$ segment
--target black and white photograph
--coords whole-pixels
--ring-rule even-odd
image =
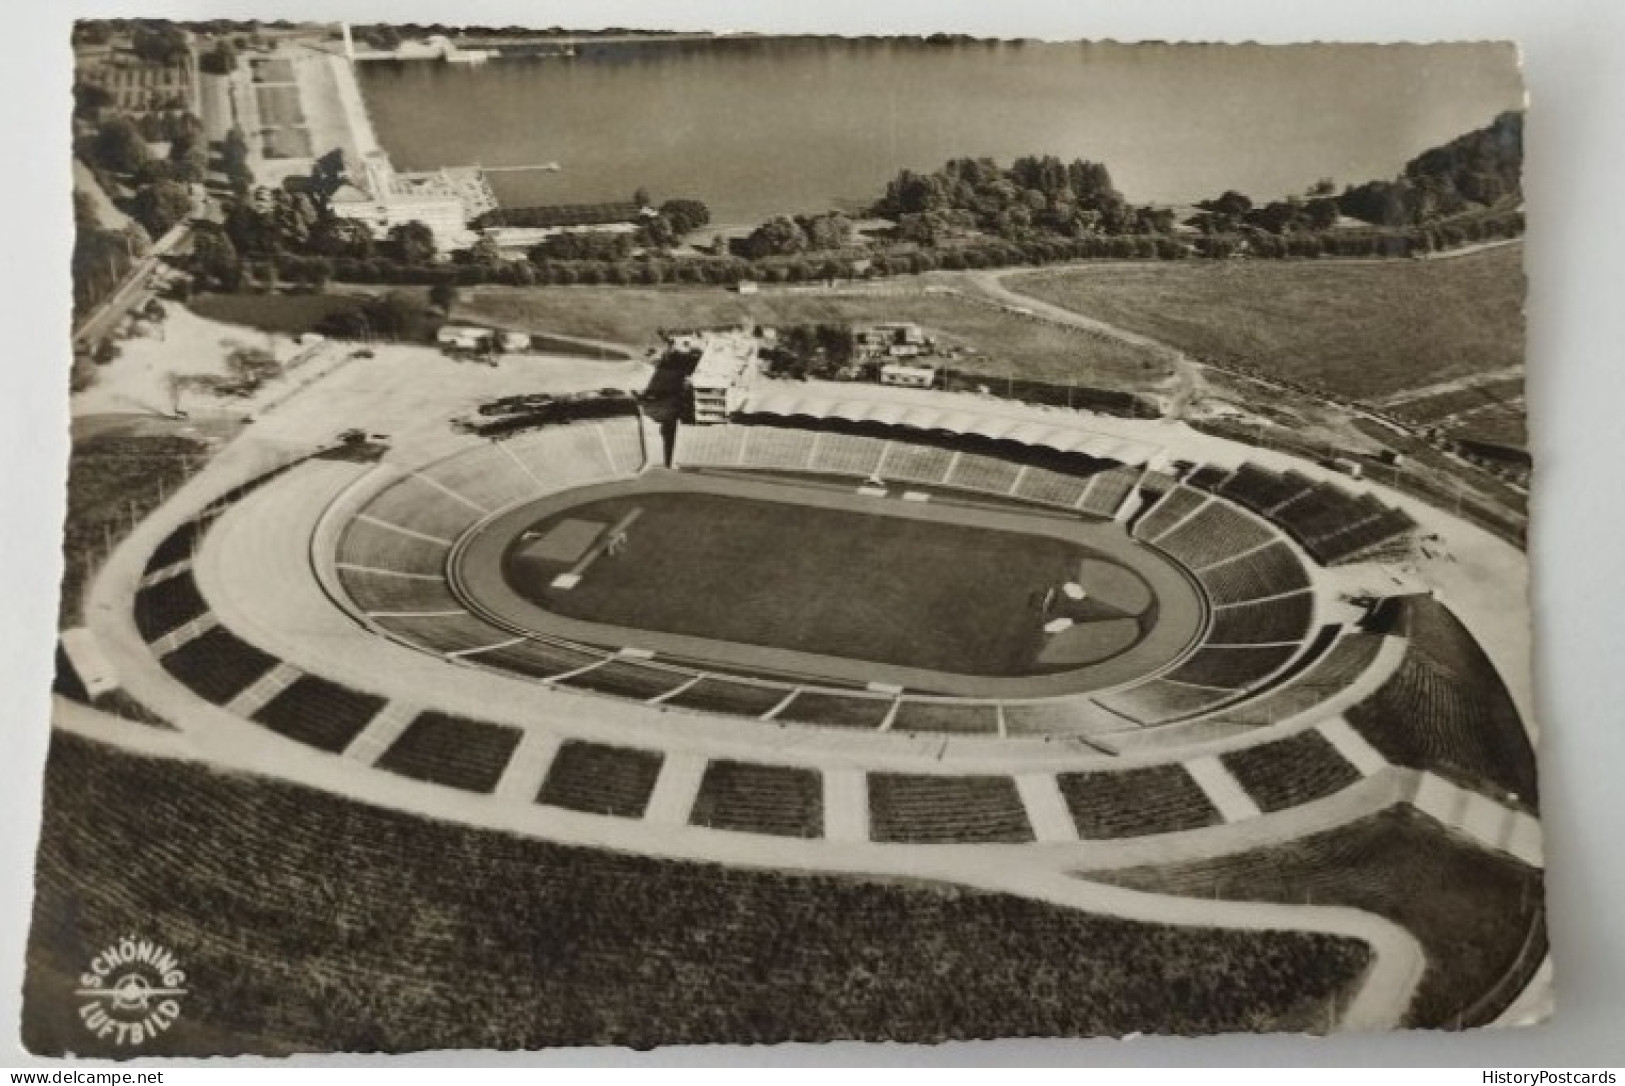
[[[19,1031],[29,1054],[110,1059],[567,1048],[1474,1030],[1542,1024],[1554,1011],[1533,656],[1525,310],[1525,78],[1516,42],[1218,44],[977,36],[798,34],[601,26],[432,23],[208,19],[80,18],[71,28],[72,94],[49,123],[71,128],[72,327],[60,330],[71,423],[54,673]]]

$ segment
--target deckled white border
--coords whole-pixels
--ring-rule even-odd
[[[1145,0],[937,0],[882,4],[872,0],[631,2],[627,0],[327,0],[169,0],[20,2],[5,5],[0,112],[8,154],[0,172],[0,283],[0,731],[6,780],[0,796],[0,1065],[25,1062],[16,1028],[45,740],[66,443],[69,21],[75,16],[145,16],[649,26],[689,29],[848,33],[960,32],[984,36],[1137,40],[1384,41],[1512,39],[1522,43],[1533,103],[1529,119],[1530,400],[1538,477],[1534,537],[1541,715],[1549,739],[1541,753],[1551,875],[1551,913],[1558,958],[1558,1018],[1541,1029],[1462,1035],[1399,1034],[1324,1040],[1236,1037],[1191,1041],[1005,1042],[928,1048],[845,1044],[754,1049],[578,1050],[513,1057],[477,1055],[403,1057],[401,1063],[530,1064],[1033,1064],[1593,1066],[1625,1063],[1625,852],[1616,843],[1625,821],[1625,599],[1625,481],[1625,295],[1625,122],[1625,5],[1605,0]]]

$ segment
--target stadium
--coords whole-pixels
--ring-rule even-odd
[[[766,381],[724,425],[660,427],[631,396],[604,391],[573,414],[520,415],[484,428],[461,424],[465,397],[391,438],[239,441],[131,533],[98,574],[84,611],[100,657],[160,728],[123,727],[116,742],[145,755],[202,762],[412,815],[418,828],[445,823],[600,851],[760,871],[946,884],[1191,936],[1223,965],[1217,1020],[1170,1020],[1170,1032],[1249,1027],[1327,1030],[1488,1024],[1513,1011],[1545,959],[1537,785],[1527,715],[1473,626],[1497,606],[1411,558],[1429,544],[1469,555],[1507,545],[1415,499],[1327,466],[1207,436],[1171,420],[1129,420],[932,391]],[[599,1029],[537,1034],[520,1028],[482,1041],[498,1045],[675,1039]],[[1271,980],[1244,974],[1270,956],[1254,942],[1309,938]],[[1052,1023],[1060,1033],[1119,1029],[1128,1019],[1082,1015]],[[94,714],[62,713],[64,732],[108,741]],[[445,1036],[439,1031],[341,1043],[392,1046]],[[1175,981],[1187,950],[1164,950]],[[862,1019],[833,1027],[863,1037]]]

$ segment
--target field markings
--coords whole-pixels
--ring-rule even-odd
[[[351,741],[343,752],[345,758],[371,767],[408,727],[417,714],[417,709],[399,701],[389,701]]]
[[[782,711],[786,709],[793,700],[801,691],[800,686],[792,689],[777,703],[760,716],[759,720],[771,720],[776,718]]]
[[[519,470],[527,477],[541,490],[545,492],[550,489],[512,450],[505,441],[496,441],[496,445]]]
[[[647,704],[656,705],[662,704],[668,700],[690,689],[707,676],[703,674],[696,674],[671,689],[647,699]]]
[[[1086,507],[1094,490],[1103,476],[1104,472],[1098,472],[1091,476],[1071,507],[1076,510],[1080,510]]]
[[[363,565],[358,563],[338,562],[334,565],[339,569],[362,573],[425,581],[442,582],[446,579],[442,574],[423,574]]]
[[[894,723],[902,703],[901,696],[892,699],[885,716],[879,725],[877,730],[881,732],[888,732]]]
[[[583,666],[571,669],[546,677],[543,681],[549,684],[553,684],[580,676],[603,666],[609,662],[610,658],[606,657],[594,660]]]
[[[1168,536],[1191,520],[1216,500],[1210,495],[1204,495],[1202,501],[1186,514],[1153,537],[1148,538],[1147,542],[1155,542]]]
[[[1277,537],[1273,536],[1245,550],[1228,555],[1218,560],[1196,568],[1194,572],[1199,573],[1211,570],[1217,567],[1248,557],[1280,541]],[[1254,602],[1250,600],[1246,602]]]
[[[1256,803],[1218,758],[1213,756],[1203,756],[1186,761],[1183,766],[1227,823],[1231,823],[1259,817],[1262,812]]]
[[[508,639],[490,644],[465,649],[449,651],[444,654],[448,659],[456,660],[481,653],[504,649],[524,642],[526,638],[522,636],[516,636]]]
[[[1312,592],[1314,590],[1308,587],[1291,589],[1287,591],[1267,596],[1251,597],[1225,603],[1216,603],[1212,605],[1213,610],[1218,610],[1279,600]]]
[[[1207,641],[1203,643],[1202,648],[1252,649],[1291,646],[1299,646],[1303,644],[1302,638],[1289,640],[1260,642],[1229,642]]]
[[[1029,823],[1039,843],[1072,843],[1080,840],[1076,825],[1061,794],[1056,776],[1050,773],[1029,773],[1015,775],[1014,780]]]
[[[226,710],[232,714],[247,719],[251,717],[275,697],[303,675],[301,669],[280,660],[271,670],[251,684],[225,705]]]
[[[621,467],[615,456],[608,437],[603,426],[595,423],[593,427],[599,440],[606,462],[608,463],[613,474],[630,474],[629,470]]]
[[[842,766],[822,770],[823,792],[824,838],[833,842],[868,843],[870,835],[867,777],[862,769]]]
[[[1368,777],[1388,767],[1388,761],[1354,729],[1342,715],[1324,721],[1317,726],[1320,733],[1340,754],[1364,776]]]
[[[194,561],[189,557],[161,568],[143,577],[138,583],[138,588],[147,588],[180,575],[191,569]]]
[[[504,771],[495,791],[495,796],[528,804],[535,802],[562,741],[557,734],[528,728]]]
[[[457,501],[469,507],[482,514],[488,514],[491,510],[460,492],[426,474],[418,472],[413,472],[412,477],[430,486]]]
[[[383,520],[369,513],[359,513],[355,519],[400,534],[449,548],[452,544],[450,540]]]
[[[705,755],[688,752],[667,752],[645,810],[644,818],[657,824],[679,826],[687,824],[697,796],[708,760]]]
[[[624,545],[629,529],[644,513],[642,506],[630,510],[612,526],[600,534],[597,540],[570,569],[554,578],[552,588],[569,589],[578,585],[587,571],[599,558],[612,549]]]
[[[151,643],[151,652],[158,657],[166,656],[201,636],[220,624],[219,619],[211,612],[207,612],[169,632]]]
[[[1319,488],[1319,484],[1311,481],[1309,485],[1297,491],[1285,498],[1269,506],[1264,512],[1267,517],[1272,517],[1287,506],[1292,504],[1316,492]]]

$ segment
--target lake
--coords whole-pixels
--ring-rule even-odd
[[[709,203],[716,223],[754,223],[780,212],[807,212],[867,204],[899,168],[934,169],[952,156],[992,156],[1003,162],[1031,152],[1104,161],[1131,202],[1184,203],[1236,187],[1261,201],[1301,192],[1323,176],[1345,183],[1392,176],[1417,152],[1477,127],[1522,101],[1513,52],[1494,46],[1316,47],[1194,47],[855,39],[756,39],[584,46],[574,58],[498,59],[478,67],[426,61],[359,63],[359,79],[380,140],[403,171],[475,163],[489,167],[559,162],[558,173],[496,173],[491,181],[506,206],[626,200],[641,185],[657,199],[688,195]]]

